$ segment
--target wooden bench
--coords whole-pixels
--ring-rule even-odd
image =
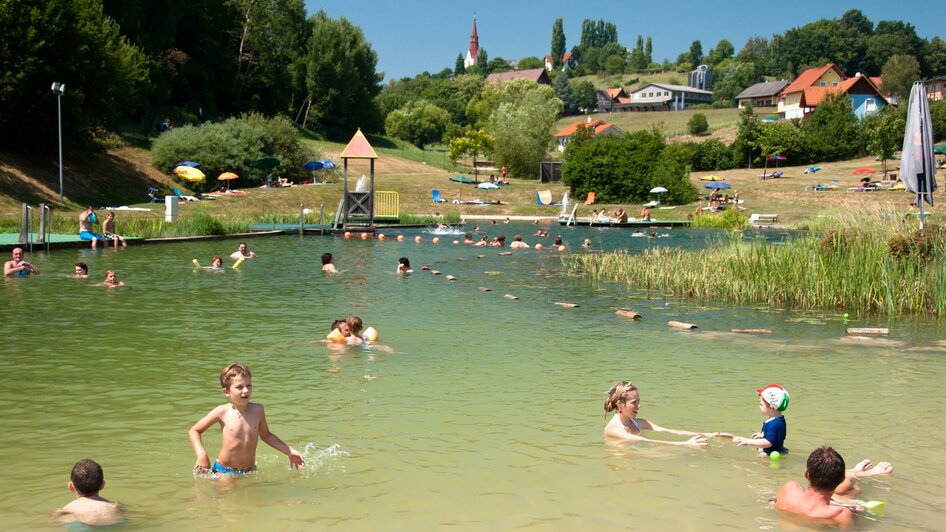
[[[778,214],[756,214],[754,213],[750,216],[749,223],[754,224],[773,224],[777,222],[778,218]]]

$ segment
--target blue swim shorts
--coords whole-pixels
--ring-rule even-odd
[[[211,471],[216,474],[233,475],[243,475],[251,473],[256,471],[258,467],[254,466],[247,469],[234,469],[224,466],[215,460],[212,466]]]
[[[78,234],[81,240],[94,240],[92,239],[104,240],[104,237],[100,234],[94,233],[87,231],[82,231]]]

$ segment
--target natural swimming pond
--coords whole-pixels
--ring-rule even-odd
[[[781,528],[782,524],[770,501],[783,482],[803,479],[805,456],[818,445],[833,444],[852,466],[863,457],[893,462],[894,475],[865,480],[863,498],[887,501],[886,516],[861,524],[872,530],[940,529],[946,488],[945,436],[937,427],[946,376],[943,325],[919,320],[845,322],[840,313],[814,313],[685,301],[611,285],[599,286],[564,272],[557,252],[526,250],[500,257],[498,249],[429,242],[431,235],[412,229],[404,235],[424,234],[425,243],[285,236],[249,240],[258,257],[222,274],[195,272],[190,263],[234,251],[234,240],[28,255],[45,275],[0,282],[0,331],[8,344],[0,356],[5,377],[0,393],[5,429],[0,435],[0,468],[6,481],[0,511],[6,529],[54,529],[48,514],[71,499],[65,487],[73,462],[89,456],[103,464],[108,485],[102,495],[130,506],[132,529],[393,529],[589,529],[629,525],[644,530]],[[244,361],[253,370],[254,400],[265,405],[271,430],[306,455],[306,468],[291,472],[285,456],[261,443],[257,456],[260,472],[230,485],[192,477],[195,458],[186,431],[211,408],[226,401],[218,384],[219,369],[233,361]],[[762,423],[754,389],[775,381],[789,390],[787,455],[774,470],[747,448],[712,439],[707,450],[604,443],[604,391],[623,378],[641,387],[641,416],[672,428],[752,434]],[[555,227],[548,230],[564,236],[570,252],[582,253],[579,242],[591,237],[594,249],[664,245],[703,246],[709,233],[694,230],[661,231],[669,238],[631,238],[626,230]],[[376,328],[391,351],[353,347],[336,350],[321,342],[332,320],[354,313]],[[479,225],[488,235],[518,233],[535,244],[533,225]],[[890,326],[888,338],[849,339],[846,326]],[[95,286],[113,268],[128,286],[110,290]],[[334,252],[340,275],[320,273],[319,255]],[[417,273],[403,278],[393,273],[399,256],[409,256]],[[79,259],[90,264],[92,279],[65,278]],[[212,427],[203,437],[212,458],[219,448],[220,430]],[[639,323],[614,316],[616,308],[631,307],[644,315]],[[668,329],[668,319],[697,323],[695,332]],[[736,335],[731,328],[771,328],[772,335]],[[419,270],[428,263],[456,282]],[[580,308],[562,308],[554,302],[578,303]]]

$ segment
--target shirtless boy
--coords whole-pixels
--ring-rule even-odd
[[[252,392],[251,371],[243,364],[236,363],[225,367],[219,375],[224,395],[228,397],[229,403],[221,405],[213,409],[190,429],[189,436],[197,458],[194,470],[199,473],[211,472],[222,475],[235,475],[246,474],[256,470],[255,460],[257,444],[260,439],[275,449],[287,455],[293,467],[301,467],[305,463],[302,455],[270,431],[265,416],[263,404],[249,402]],[[222,431],[221,451],[211,467],[208,455],[202,443],[201,434],[215,424],[220,424]]]
[[[101,497],[98,493],[105,487],[104,474],[100,465],[91,459],[82,459],[74,465],[68,485],[69,490],[75,494],[75,499],[55,512],[54,516],[62,523],[78,522],[88,526],[103,526],[121,524],[125,519],[122,505]]]
[[[833,497],[852,493],[857,490],[856,483],[857,478],[891,473],[894,468],[888,463],[884,462],[874,465],[868,460],[861,461],[852,472],[845,472],[845,464],[843,458],[832,447],[822,447],[813,451],[809,456],[804,474],[809,484],[806,490],[797,481],[790,481],[783,485],[776,497],[776,508],[780,511],[795,515],[822,525],[829,525],[846,528],[853,524],[853,513],[848,507],[831,503]]]

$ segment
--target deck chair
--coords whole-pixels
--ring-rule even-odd
[[[199,201],[199,198],[183,194],[178,187],[173,187],[172,190],[173,195],[174,195],[185,201]]]
[[[589,191],[585,200],[584,205],[590,205],[594,204],[596,197],[596,192],[594,191]]]
[[[550,190],[547,189],[542,191],[537,191],[537,204],[541,206],[561,206],[561,203],[554,203],[552,198],[552,194]]]
[[[440,194],[440,190],[438,189],[434,189],[430,192],[432,192],[432,198],[433,202],[438,203],[446,203],[446,200],[441,197]]]
[[[154,203],[164,203],[165,201],[163,197],[156,196],[158,189],[154,187],[149,187],[147,193],[148,191],[149,202]]]

